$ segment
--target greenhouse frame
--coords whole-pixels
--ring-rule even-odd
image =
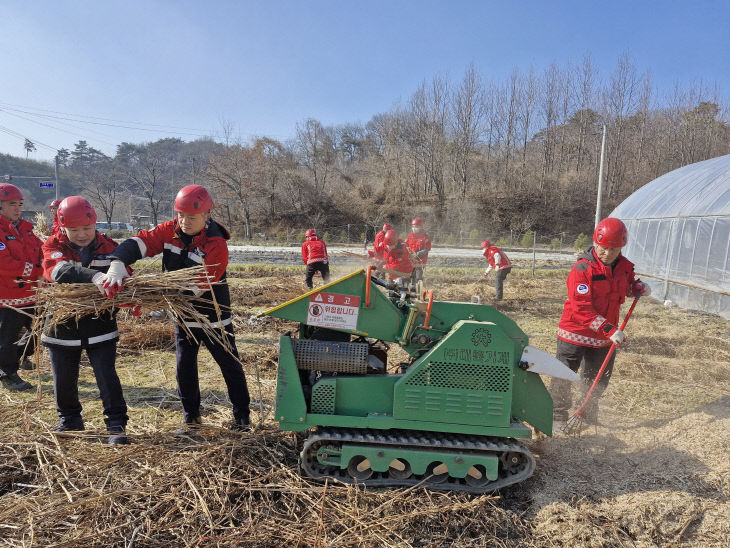
[[[634,263],[638,277],[651,285],[653,297],[684,308],[714,313],[730,320],[730,269],[728,261],[730,254],[730,154],[686,166],[663,175],[645,185],[631,195],[610,214],[624,221],[628,229],[628,242],[623,251],[624,255]]]

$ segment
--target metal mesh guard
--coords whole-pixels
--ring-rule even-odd
[[[432,362],[420,368],[418,372],[405,383],[411,386],[433,386],[442,388],[485,391],[494,392],[508,392],[510,385],[511,368],[497,366],[444,362]]]
[[[319,383],[314,386],[311,403],[312,413],[319,414],[334,414],[335,410],[335,385]]]
[[[306,339],[293,339],[292,344],[298,369],[314,371],[337,372],[363,374],[367,372],[368,343],[331,342]]]

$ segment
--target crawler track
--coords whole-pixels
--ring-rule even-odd
[[[510,438],[493,438],[480,436],[392,430],[366,430],[327,428],[319,428],[307,439],[301,452],[300,463],[305,474],[321,482],[326,478],[334,478],[345,483],[364,485],[371,487],[391,487],[421,485],[431,489],[464,491],[478,494],[490,492],[527,479],[534,471],[536,464],[533,455],[520,443]],[[395,446],[404,449],[431,450],[477,453],[497,456],[499,460],[499,476],[495,481],[479,482],[466,478],[456,478],[443,474],[439,476],[425,474],[421,475],[411,474],[404,477],[402,472],[375,472],[367,479],[356,479],[338,465],[326,465],[319,462],[317,452],[321,446],[340,449],[344,443],[386,447],[391,449]]]

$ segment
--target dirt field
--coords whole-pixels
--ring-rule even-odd
[[[171,324],[156,319],[124,321],[117,365],[129,407],[131,445],[117,448],[102,444],[104,429],[98,393],[91,368],[81,367],[80,390],[87,428],[84,436],[57,438],[49,433],[57,422],[48,363],[44,355],[39,370],[24,374],[39,390],[24,395],[0,391],[0,546],[388,546],[730,546],[730,324],[720,318],[662,306],[649,299],[640,302],[627,329],[628,343],[620,349],[610,387],[602,401],[600,426],[587,428],[580,437],[540,438],[527,443],[539,458],[536,473],[526,482],[487,496],[433,492],[421,489],[376,491],[310,483],[299,476],[296,462],[298,437],[278,431],[272,414],[278,334],[293,327],[284,321],[254,317],[261,310],[301,293],[304,268],[237,265],[231,269],[238,343],[246,368],[257,426],[253,433],[236,433],[224,428],[231,412],[220,373],[205,350],[201,352],[204,431],[193,436],[175,434],[182,418],[175,390],[174,350],[170,346]],[[554,352],[556,325],[563,305],[565,271],[544,263],[533,279],[528,268],[514,271],[506,281],[505,300],[498,308],[517,322],[537,347]],[[478,268],[430,268],[426,278],[439,300],[466,300],[477,294],[488,304],[494,292],[492,285],[480,281]],[[353,269],[340,266],[334,274],[344,275]]]

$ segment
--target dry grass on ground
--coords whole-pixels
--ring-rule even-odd
[[[0,546],[435,546],[727,546],[730,535],[730,466],[727,454],[730,438],[730,324],[716,317],[666,308],[649,299],[640,303],[627,330],[629,341],[619,353],[611,385],[602,402],[602,426],[589,428],[579,437],[540,438],[528,443],[539,458],[535,475],[524,483],[487,496],[432,492],[421,489],[376,491],[312,483],[299,477],[296,462],[301,436],[279,432],[272,417],[278,334],[293,327],[285,321],[254,317],[255,313],[302,292],[301,268],[238,267],[231,278],[235,303],[238,346],[251,384],[256,431],[242,435],[223,428],[231,412],[220,373],[205,350],[200,353],[205,429],[194,435],[176,435],[181,415],[175,391],[174,353],[169,350],[170,324],[156,320],[124,322],[118,367],[129,407],[132,446],[113,448],[98,441],[103,429],[98,392],[90,367],[82,367],[79,387],[88,429],[84,436],[58,439],[49,433],[56,421],[48,363],[44,357],[39,371],[26,374],[40,389],[32,394],[0,393]],[[517,270],[507,279],[504,302],[497,305],[530,335],[532,344],[553,352],[555,330],[563,299],[563,272],[539,271],[534,279],[528,270]],[[479,280],[479,269],[443,269],[427,272],[438,299],[465,300],[476,294],[489,304],[493,295],[492,284]],[[255,381],[254,362],[261,373],[260,393]]]

